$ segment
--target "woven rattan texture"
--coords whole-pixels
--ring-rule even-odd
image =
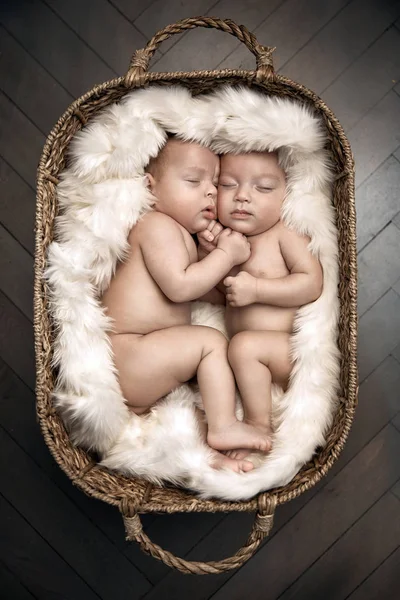
[[[185,20],[162,31],[151,40],[145,49],[134,55],[127,75],[97,86],[73,103],[55,125],[46,142],[38,170],[37,193],[34,302],[34,319],[37,384],[37,413],[46,443],[61,468],[84,492],[118,507],[123,514],[127,528],[145,551],[186,572],[218,572],[238,566],[250,558],[269,529],[255,525],[246,546],[227,563],[221,560],[219,567],[201,566],[188,568],[188,563],[167,553],[161,557],[157,548],[137,526],[136,514],[142,512],[178,512],[257,511],[261,516],[270,514],[266,508],[260,509],[260,501],[281,504],[293,499],[312,487],[326,474],[338,457],[343,448],[351,426],[357,401],[357,370],[356,363],[357,341],[357,274],[354,184],[354,165],[350,146],[339,122],[320,98],[306,88],[274,73],[271,60],[272,49],[261,46],[244,27],[209,17]],[[54,221],[58,211],[56,192],[58,177],[67,164],[69,143],[75,134],[100,111],[120,99],[131,89],[151,85],[169,85],[176,83],[188,87],[194,95],[206,93],[221,85],[246,85],[264,94],[294,99],[310,105],[323,120],[327,131],[327,144],[337,175],[333,187],[333,202],[336,209],[339,249],[339,286],[340,310],[338,344],[341,352],[340,389],[338,408],[326,444],[289,484],[242,502],[231,502],[211,499],[202,500],[186,489],[151,486],[145,481],[110,472],[96,465],[96,458],[71,444],[63,424],[52,405],[52,392],[56,375],[52,369],[52,342],[54,333],[49,310],[48,293],[43,277],[47,249],[53,238]],[[257,71],[228,70],[162,73],[147,73],[148,62],[158,45],[171,34],[197,26],[216,27],[240,38],[257,57]]]

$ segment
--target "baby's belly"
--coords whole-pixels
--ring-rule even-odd
[[[107,302],[107,297],[104,297],[103,302],[107,309],[107,315],[111,317],[113,321],[113,333],[119,334],[128,333],[146,334],[158,330],[180,325],[186,325],[191,323],[191,307],[189,302],[176,304],[171,302],[164,296],[160,298],[161,294],[140,294],[140,296],[130,294],[126,294],[123,299],[119,298],[115,302],[111,301]]]
[[[297,308],[286,308],[271,306],[260,304],[253,304],[248,306],[238,308],[229,306],[226,307],[226,324],[229,336],[232,337],[237,333],[246,330],[281,331],[291,333],[293,329],[293,323]]]

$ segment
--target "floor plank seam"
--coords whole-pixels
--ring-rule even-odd
[[[100,56],[94,48],[90,46],[88,42],[78,33],[70,26],[68,22],[64,20],[64,18],[59,15],[45,0],[40,0],[56,17],[58,19],[78,38],[82,41],[82,43],[94,53],[104,65],[108,67],[118,78],[119,74]],[[103,82],[98,82],[101,83]]]
[[[350,531],[375,505],[388,493],[392,493],[389,487],[385,492],[370,505],[363,513],[358,516],[356,520],[352,522],[350,526],[339,535],[334,542],[327,547],[317,558],[317,559],[310,564],[288,587],[283,590],[276,600],[278,600],[304,575],[337,543],[343,538],[346,533]],[[353,593],[353,589],[351,593]]]
[[[90,588],[94,595],[100,599],[98,600],[106,600],[97,594],[97,593],[92,587],[65,559],[41,534],[24,516],[17,508],[17,507],[10,502],[8,500],[0,490],[0,496],[21,518],[43,541],[59,558],[59,559],[65,563],[86,586]]]
[[[335,14],[331,16],[331,18],[318,29],[292,56],[282,64],[278,71],[279,74],[285,66],[292,60],[296,57],[299,52],[300,52],[321,32],[342,12],[355,0],[350,0],[340,8]]]
[[[368,182],[373,176],[384,164],[390,156],[394,156],[395,160],[399,160],[395,157],[393,152],[392,152],[386,156],[368,176],[363,180],[356,185],[355,190],[355,194],[357,198],[357,192],[359,192],[360,188]],[[380,101],[393,91],[393,88],[391,88],[388,93],[381,97],[379,101],[365,113],[361,119],[357,123],[369,114],[369,112],[378,105]],[[357,172],[357,164],[358,162],[355,156],[355,168]],[[346,137],[348,137],[349,131],[346,132]],[[357,207],[356,209],[356,216],[357,214]]]
[[[0,226],[12,237],[14,241],[18,243],[18,245],[26,251],[33,260],[34,256],[34,255],[31,250],[27,249],[15,236],[7,227],[1,220],[0,222]],[[32,291],[32,297],[33,295],[33,289]]]
[[[40,470],[47,480],[53,484],[56,488],[76,509],[80,514],[92,524],[102,537],[104,537],[115,549],[117,553],[125,558],[140,572],[150,585],[154,586],[154,584],[149,580],[147,576],[136,563],[131,560],[128,555],[121,551],[114,541],[97,525],[97,523],[90,518],[89,514],[82,510],[80,507],[68,493],[62,488],[58,484],[42,467],[20,444],[8,430],[0,423],[0,428],[6,436],[10,437],[18,447]],[[9,503],[18,512],[19,512],[15,505]],[[27,521],[30,526],[34,528],[32,524]],[[52,459],[56,462],[52,455]],[[50,455],[50,450],[47,449]],[[59,465],[56,466],[61,469]],[[85,493],[82,490],[81,493]]]
[[[344,74],[353,66],[355,62],[361,58],[369,49],[383,37],[388,30],[394,27],[394,23],[392,23],[371,42],[369,44],[348,66],[343,69],[343,71],[334,78],[318,95],[322,97],[325,92]]]
[[[36,56],[34,56],[31,52],[3,23],[0,22],[0,25],[13,39],[30,57],[33,61],[45,71],[71,98],[71,103],[74,99],[74,97],[71,93],[71,91],[66,88],[54,75],[54,74],[47,69]]]
[[[356,586],[343,600],[347,600],[356,590],[376,572],[387,560],[389,560],[392,555],[398,550],[400,546],[398,546],[374,569]]]
[[[32,591],[27,588],[16,573],[11,569],[9,567],[4,561],[0,559],[0,565],[14,577],[19,583],[29,594],[31,596],[36,600],[40,600]]]
[[[11,163],[9,163],[7,159],[1,154],[0,155],[1,158],[12,171],[32,190],[32,192],[36,193],[36,191],[34,187],[19,173]]]
[[[1,93],[5,96],[10,103],[32,124],[35,128],[40,133],[46,138],[48,134],[47,134],[40,128],[38,126],[24,111],[4,90],[0,88]],[[39,156],[38,158],[37,156],[38,160],[39,162]]]

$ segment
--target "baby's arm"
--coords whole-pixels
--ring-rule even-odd
[[[211,252],[216,248],[219,235],[224,229],[222,225],[213,219],[210,223],[207,229],[197,234],[197,238],[199,243],[197,250],[198,250],[198,260],[201,261]],[[209,302],[213,304],[222,305],[226,305],[225,288],[221,280],[217,285],[204,295],[197,299],[201,301]]]
[[[282,234],[279,241],[282,254],[290,274],[284,277],[273,279],[257,279],[257,302],[283,307],[295,307],[304,305],[318,299],[322,292],[323,282],[323,274],[321,265],[317,257],[312,254],[308,248],[310,238],[299,234],[292,230],[282,226]]]
[[[239,255],[243,255],[242,263],[247,259],[247,240],[239,238],[235,232],[227,232],[226,239],[219,241],[219,246],[201,261],[191,263],[188,251],[181,230],[175,221],[168,216],[161,213],[155,212],[149,214],[141,224],[140,245],[146,266],[153,278],[167,297],[174,302],[185,302],[197,299],[214,287],[233,265],[241,262]]]
[[[279,241],[281,252],[290,274],[284,277],[267,279],[257,278],[243,271],[235,277],[227,277],[223,282],[227,286],[226,295],[227,300],[231,306],[243,306],[255,303],[259,303],[289,308],[301,306],[316,300],[322,294],[323,278],[322,268],[317,258],[309,251],[308,246],[310,239],[282,226],[282,234]]]

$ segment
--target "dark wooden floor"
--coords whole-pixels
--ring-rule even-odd
[[[0,457],[1,463],[0,492],[0,598],[6,600],[29,599],[114,600],[130,598],[194,600],[275,599],[387,600],[400,598],[400,85],[400,2],[396,0],[178,0],[2,0],[0,20],[0,183],[0,309]],[[32,275],[35,199],[35,171],[46,134],[73,99],[97,84],[126,71],[131,53],[161,27],[181,17],[209,14],[233,19],[255,31],[261,43],[277,46],[275,61],[282,73],[314,89],[333,109],[347,132],[356,157],[359,265],[359,339],[360,403],[349,441],[338,463],[316,488],[278,510],[272,537],[240,571],[218,576],[186,576],[173,572],[124,542],[122,525],[116,510],[77,491],[55,464],[44,444],[35,421],[34,398],[34,358],[32,336]],[[165,515],[145,520],[150,537],[183,556],[205,560],[232,554],[247,536],[251,515]],[[253,68],[254,58],[232,38],[219,32],[196,30],[165,43],[156,56],[155,70],[187,70],[225,66]]]

